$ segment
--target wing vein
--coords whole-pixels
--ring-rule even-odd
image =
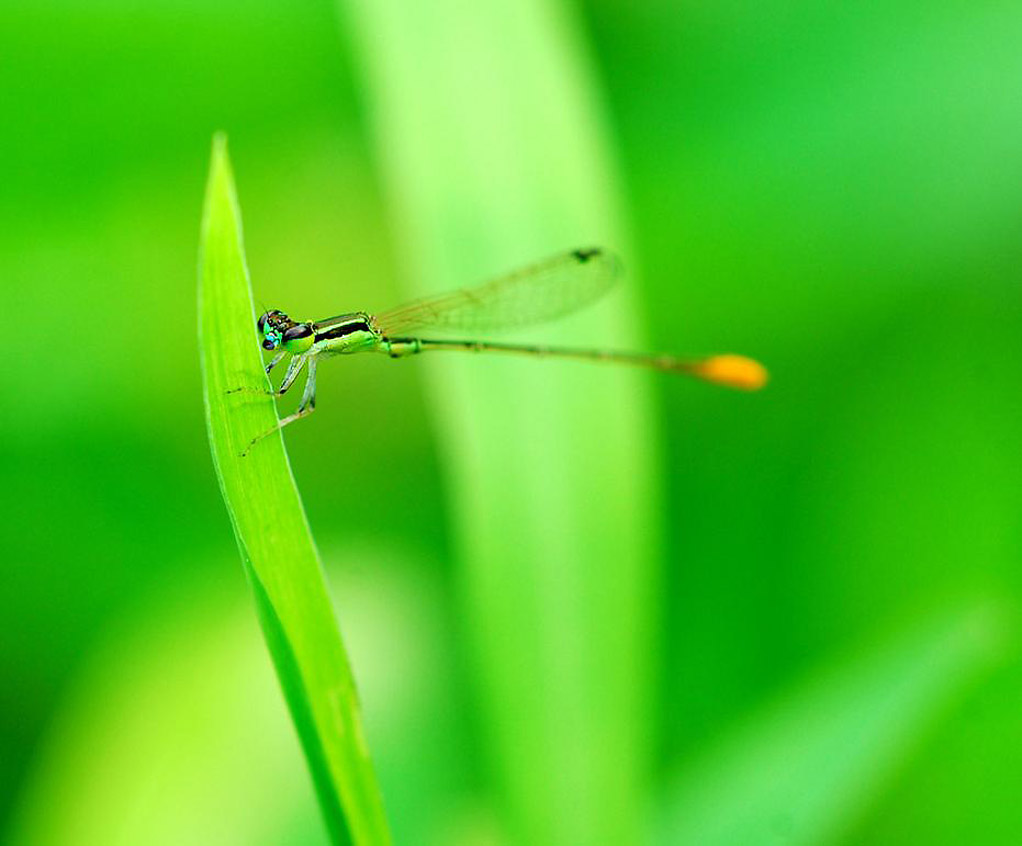
[[[469,331],[496,331],[519,328],[556,319],[591,304],[611,288],[620,274],[620,263],[614,255],[602,249],[594,248],[563,253],[485,282],[481,285],[424,298],[376,315],[376,325],[385,336],[396,337],[421,329]]]

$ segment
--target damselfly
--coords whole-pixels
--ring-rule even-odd
[[[314,412],[316,401],[316,368],[321,358],[376,350],[396,359],[433,350],[516,353],[531,356],[548,356],[620,363],[691,376],[709,382],[744,390],[759,390],[767,380],[766,368],[753,359],[730,354],[693,359],[599,349],[580,349],[475,340],[433,339],[421,337],[421,330],[480,333],[518,328],[562,317],[593,302],[609,290],[620,275],[620,264],[614,255],[597,247],[563,253],[474,287],[425,298],[383,313],[353,312],[317,321],[297,322],[280,310],[270,310],[258,317],[257,326],[265,350],[277,352],[266,367],[267,374],[285,358],[290,357],[288,368],[274,395],[284,395],[307,365],[305,388],[296,411],[280,420],[278,426],[253,440],[249,448],[270,433]]]

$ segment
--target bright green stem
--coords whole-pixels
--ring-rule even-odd
[[[207,422],[214,463],[267,642],[306,756],[333,843],[372,846],[391,842],[379,791],[364,738],[354,682],[324,581],[321,566],[279,434],[265,439],[244,458],[239,457],[254,437],[275,425],[277,418],[273,399],[256,391],[268,388],[255,332],[255,317],[242,243],[241,220],[224,138],[218,137],[214,143],[202,230],[199,312]],[[228,395],[227,390],[242,386],[256,390]]]
[[[424,362],[448,475],[468,628],[497,804],[511,843],[592,846],[638,842],[650,755],[649,714],[659,504],[653,466],[658,464],[645,379],[638,374],[583,364],[464,356]],[[615,181],[588,63],[571,19],[559,4],[542,0],[349,0],[394,218],[394,241],[401,245],[411,294],[422,295],[471,284],[562,249],[596,244],[618,250],[631,273],[621,291],[587,314],[530,335],[552,341],[641,349],[628,296],[637,281],[618,219]]]

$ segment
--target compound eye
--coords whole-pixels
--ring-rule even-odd
[[[312,327],[307,324],[300,324],[289,328],[284,333],[282,339],[284,343],[311,336],[313,332]]]
[[[281,343],[281,333],[277,329],[270,327],[265,332],[265,338],[262,344],[263,348],[267,350],[273,350]]]
[[[279,310],[273,309],[265,312],[257,319],[257,327],[260,333],[265,333],[266,327],[268,322],[272,321],[276,322],[280,318],[288,319],[285,314]]]

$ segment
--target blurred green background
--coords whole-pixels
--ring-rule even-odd
[[[635,295],[651,349],[754,353],[772,368],[770,389],[753,398],[652,376],[663,505],[659,588],[649,816],[663,842],[1016,844],[1022,825],[1022,679],[1012,619],[1020,588],[1022,288],[1022,8],[1016,3],[684,3],[589,0],[566,17],[592,59],[593,87],[607,115],[634,244]],[[261,640],[206,447],[196,341],[195,274],[199,216],[211,133],[229,132],[256,299],[316,317],[358,307],[383,308],[406,296],[370,125],[374,107],[346,16],[329,0],[5,2],[0,8],[3,133],[0,137],[0,266],[11,351],[1,415],[3,552],[0,566],[0,831],[18,843],[324,843],[312,792]],[[318,415],[287,432],[295,474],[332,583],[361,689],[372,748],[398,843],[502,844],[502,807],[466,645],[448,485],[429,392],[419,364],[358,356],[321,369]],[[711,829],[760,802],[744,833],[692,834],[701,815]],[[389,415],[352,414],[354,399]],[[372,480],[345,497],[343,479]],[[762,796],[787,781],[791,796]]]

